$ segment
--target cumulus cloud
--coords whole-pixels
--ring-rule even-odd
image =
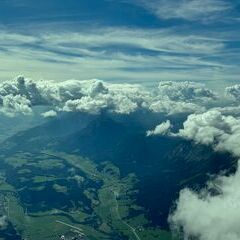
[[[234,100],[239,102],[240,98],[240,85],[238,84],[233,86],[228,87],[225,89],[226,95],[234,99]]]
[[[171,115],[171,114],[186,113],[202,112],[206,110],[205,106],[209,104],[214,102],[218,99],[218,95],[214,92],[212,90],[208,89],[202,84],[190,82],[185,81],[185,82],[161,81],[159,85],[157,90],[155,90],[154,101],[151,102],[149,108],[151,111]]]
[[[154,101],[151,102],[149,108],[151,111],[155,112],[169,114],[167,115],[182,113],[187,113],[202,112],[206,110],[205,106],[209,104],[214,102],[218,99],[218,95],[214,92],[212,90],[208,89],[202,84],[190,82],[182,82],[164,81],[160,81],[159,85],[157,90],[155,90],[155,94]]]
[[[164,122],[157,126],[156,127],[154,130],[147,131],[147,136],[162,135],[167,135],[169,134],[172,127],[172,126],[169,120],[165,121],[167,122]]]
[[[177,202],[175,211],[170,215],[169,220],[173,230],[183,233],[184,239],[215,240],[235,240],[240,239],[239,220],[240,222],[240,190],[239,186],[240,178],[240,170],[238,166],[236,173],[230,176],[219,176],[214,180],[209,182],[206,188],[199,192],[195,192],[189,189],[185,189],[180,192],[180,196]],[[240,157],[240,149],[239,145],[240,133],[240,119],[236,117],[225,115],[219,110],[213,109],[201,114],[193,114],[189,116],[178,133],[169,133],[173,136],[176,136],[195,141],[197,143],[213,146],[216,151],[226,151],[237,157]],[[213,188],[218,194],[211,194]]]
[[[22,77],[18,77],[12,81],[0,83],[0,111],[11,116],[19,112],[23,114],[31,114],[33,106],[50,106],[54,112],[63,111],[79,111],[94,114],[98,114],[104,111],[112,112],[120,114],[128,114],[143,109],[157,113],[168,114],[189,113],[205,111],[206,100],[211,101],[216,98],[216,94],[206,88],[202,85],[196,83],[180,82],[161,82],[157,91],[150,90],[136,84],[116,84],[104,82],[96,79],[83,81],[71,80],[61,82],[49,81],[35,81]],[[56,113],[49,112],[42,115],[45,117]]]
[[[197,101],[195,102],[204,101],[211,101],[217,99],[217,94],[212,91],[206,88],[203,84],[190,82],[178,82],[166,81],[162,81],[161,83],[160,81],[158,88],[158,92],[160,96],[165,97],[173,101],[183,101],[188,102]]]
[[[62,82],[44,81],[33,81],[22,77],[18,77],[13,81],[9,82],[5,82],[0,85],[0,103],[2,107],[2,112],[14,114],[14,112],[22,112],[23,114],[27,114],[31,112],[31,107],[41,105],[54,107],[58,111],[81,111],[91,113],[99,113],[103,110],[107,110],[123,114],[127,114],[137,110],[139,108],[143,107],[145,101],[148,101],[150,94],[138,85],[120,84],[110,84],[97,80],[82,81],[72,80]]]
[[[42,116],[45,118],[49,118],[56,117],[57,116],[57,112],[53,110],[52,110],[42,113]]]
[[[240,230],[239,226],[240,218],[240,191],[239,187],[240,177],[240,168],[235,174],[228,177],[224,176],[220,176],[212,182],[208,184],[208,187],[199,193],[193,191],[189,189],[185,189],[180,192],[180,196],[178,200],[176,210],[170,215],[169,220],[174,231],[179,232],[183,230],[185,239],[214,240],[236,240],[240,239]],[[210,189],[214,186],[221,194],[213,196],[210,193]]]
[[[3,113],[9,116],[13,116],[17,113],[21,113],[26,115],[32,113],[32,111],[31,106],[30,108],[31,102],[25,97],[20,95],[16,95],[10,94],[9,95],[3,96],[1,100],[0,100],[2,104],[2,108],[0,110]]]
[[[104,83],[98,80],[96,80],[90,84],[90,87],[83,91],[83,95],[81,98],[73,99],[66,101],[63,107],[63,111],[79,111],[86,112],[94,114],[99,114],[102,110],[106,110],[117,113],[122,114],[129,114],[145,107],[149,104],[146,103],[151,100],[152,97],[149,92],[148,92],[141,87],[137,85],[123,84],[112,84]]]
[[[161,113],[169,115],[177,114],[182,113],[188,113],[201,112],[205,111],[205,107],[197,104],[187,102],[179,101],[174,101],[167,99],[163,99],[161,100],[157,100],[152,102],[149,107],[150,110],[157,113]]]
[[[216,110],[210,110],[201,114],[193,114],[189,115],[187,119],[183,124],[183,129],[180,129],[178,133],[174,134],[174,136],[183,137],[183,138],[195,141],[197,143],[208,145],[212,145],[216,151],[227,151],[231,153],[236,156],[240,156],[240,148],[239,144],[240,132],[240,119],[236,118],[232,116],[227,116],[223,115],[220,111]]]

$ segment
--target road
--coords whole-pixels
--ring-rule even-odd
[[[119,213],[119,207],[117,199],[118,195],[119,194],[115,191],[113,191],[114,197],[114,199],[116,203],[116,213],[118,218],[123,224],[127,226],[134,235],[137,240],[141,240],[140,236],[138,235],[135,228],[130,225],[125,221],[122,219]]]
[[[83,230],[82,229],[72,225],[64,222],[62,221],[56,220],[56,222],[69,227],[78,231],[80,234],[84,235]]]

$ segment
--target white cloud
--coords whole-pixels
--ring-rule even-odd
[[[236,240],[240,239],[240,230],[239,226],[240,218],[240,192],[239,188],[240,176],[240,169],[238,168],[237,173],[228,177],[222,176],[218,177],[215,181],[209,183],[208,188],[200,192],[194,192],[189,189],[185,189],[180,192],[180,196],[178,200],[176,210],[170,215],[169,220],[174,231],[179,231],[183,230],[185,239],[192,239],[191,237],[201,240]],[[212,196],[209,192],[214,186],[221,193],[218,195]]]
[[[190,82],[186,81],[187,82],[177,82],[167,81],[163,81],[159,83],[158,92],[160,96],[166,97],[171,100],[174,101],[196,102],[203,101],[211,101],[215,99],[217,99],[216,93],[206,88],[203,84]]]
[[[202,112],[206,110],[204,106],[214,102],[218,98],[217,94],[212,91],[208,89],[202,84],[190,82],[185,81],[185,82],[161,81],[159,85],[157,90],[155,90],[155,95],[154,102],[153,100],[148,108],[154,112],[164,113],[169,115],[173,114],[182,113],[187,113]]]
[[[167,122],[164,122],[157,126],[156,127],[154,130],[147,131],[147,136],[162,135],[168,135],[171,130],[172,126],[169,120],[165,121]]]
[[[52,110],[42,113],[42,116],[45,118],[49,118],[56,117],[57,116],[57,112],[53,110]]]
[[[211,110],[216,110],[220,112],[224,115],[230,115],[236,117],[240,116],[240,106],[238,105],[233,104],[229,104],[229,102],[227,102],[227,106],[225,102],[224,106],[220,107],[211,108],[213,109]]]
[[[169,220],[174,231],[183,231],[184,239],[191,239],[194,237],[200,240],[235,240],[240,239],[239,220],[240,222],[240,190],[239,186],[240,178],[240,169],[238,166],[236,173],[230,176],[220,176],[208,183],[208,187],[199,192],[195,192],[189,189],[185,189],[180,192],[180,196],[177,202],[176,208],[169,217]],[[194,114],[190,115],[183,125],[183,129],[180,129],[178,133],[168,133],[172,136],[176,136],[195,141],[197,143],[214,146],[212,147],[217,151],[227,151],[236,157],[240,157],[240,149],[239,145],[240,133],[240,119],[236,117],[225,115],[219,110],[213,109],[201,114]],[[211,195],[211,189],[215,189],[219,194],[215,195]]]
[[[236,101],[239,102],[240,100],[240,85],[238,84],[233,86],[228,87],[225,89],[226,95],[232,98]]]
[[[57,83],[52,81],[34,81],[20,77],[19,77],[12,81],[0,84],[1,111],[5,113],[13,114],[19,112],[26,114],[31,113],[31,107],[42,105],[49,106],[55,108],[55,111],[79,111],[97,114],[104,110],[105,110],[122,114],[128,114],[137,110],[148,106],[147,102],[152,100],[152,96],[149,92],[139,85],[121,84],[115,84],[105,83],[99,80],[84,80],[86,81],[71,80]],[[44,114],[49,116],[49,112]],[[54,112],[50,112],[51,116]]]
[[[2,108],[0,110],[3,113],[11,117],[13,117],[16,113],[20,113],[26,115],[31,114],[32,112],[31,106],[30,108],[31,103],[26,97],[19,95],[7,94],[9,95],[2,96],[1,101]]]
[[[240,119],[236,118],[232,116],[224,116],[220,111],[216,110],[210,110],[204,113],[200,114],[193,114],[189,116],[183,125],[183,129],[180,129],[179,132],[175,134],[175,136],[182,137],[186,139],[192,140],[198,143],[208,145],[212,145],[216,151],[226,151],[231,153],[236,156],[240,156],[240,148],[239,144],[240,132]]]
[[[100,28],[98,29],[88,30],[84,29],[81,33],[71,32],[57,34],[53,32],[47,32],[42,31],[31,35],[17,33],[0,30],[1,59],[1,66],[0,79],[2,80],[6,77],[18,75],[19,73],[34,78],[53,79],[57,78],[61,80],[72,78],[90,79],[95,78],[113,80],[137,81],[140,82],[164,80],[189,80],[193,81],[197,80],[222,79],[232,79],[236,77],[239,70],[235,61],[231,63],[232,68],[224,62],[226,52],[227,42],[232,40],[232,36],[215,38],[219,33],[212,37],[205,33],[193,33],[190,35],[183,32],[177,32],[176,29],[141,29],[137,28],[133,29],[125,28]],[[232,57],[238,59],[237,52],[232,52],[236,57]]]
[[[177,1],[171,0],[154,0],[150,2],[143,0],[134,2],[141,5],[150,10],[160,18],[165,19],[184,19],[194,21],[198,20],[199,21],[204,21],[215,18],[221,14],[232,8],[231,4],[225,1],[221,0],[181,0]]]
[[[31,114],[33,106],[50,106],[55,112],[51,111],[43,114],[45,116],[55,115],[57,111],[79,111],[94,114],[98,114],[104,111],[112,112],[120,114],[129,114],[136,111],[145,109],[157,113],[167,114],[190,113],[203,111],[206,98],[209,101],[215,100],[216,95],[202,85],[191,83],[179,83],[173,82],[161,83],[158,92],[153,89],[148,89],[136,84],[114,84],[101,81],[96,79],[90,80],[70,80],[61,82],[49,81],[34,81],[20,76],[12,81],[4,82],[0,84],[0,100],[1,111],[9,115],[16,113]],[[176,91],[174,97],[172,91]]]
[[[87,91],[83,97],[77,99],[69,100],[66,102],[63,108],[64,111],[79,111],[86,112],[94,114],[99,114],[102,110],[106,110],[117,113],[122,114],[128,114],[136,111],[142,108],[147,107],[147,102],[152,100],[150,99],[152,98],[151,94],[138,85],[122,84],[112,84],[104,83],[100,81],[95,81],[90,83]]]
[[[169,115],[172,115],[182,113],[186,113],[203,112],[205,109],[205,107],[192,103],[180,101],[174,101],[167,99],[163,99],[161,100],[157,100],[152,102],[149,107],[150,110],[157,113],[161,113]]]
[[[69,100],[66,102],[64,108],[63,106],[63,110],[68,112],[77,111],[85,112],[93,114],[98,114],[100,113],[102,109],[106,109],[108,107],[107,100],[107,99],[102,98],[96,99],[92,98],[89,96],[85,96],[80,99],[70,100]]]

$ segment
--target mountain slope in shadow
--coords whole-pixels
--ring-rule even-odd
[[[6,140],[3,144],[2,153],[9,154],[20,151],[32,151],[37,152],[46,149],[51,149],[55,151],[62,151],[81,155],[90,159],[100,165],[105,161],[109,161],[116,165],[120,170],[122,177],[130,173],[134,173],[137,176],[138,182],[136,187],[138,191],[135,197],[135,201],[145,209],[146,213],[152,224],[168,228],[167,219],[170,209],[177,197],[180,190],[185,187],[197,188],[202,187],[209,178],[209,174],[216,174],[223,170],[234,171],[236,161],[227,154],[219,153],[214,152],[211,148],[180,139],[161,136],[146,137],[146,128],[133,121],[120,121],[108,116],[90,116],[78,114],[70,114],[51,121],[42,125],[20,133]]]

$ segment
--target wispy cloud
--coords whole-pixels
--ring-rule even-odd
[[[142,0],[134,2],[141,5],[155,14],[162,19],[181,19],[190,20],[197,21],[195,20],[206,21],[216,18],[216,17],[232,8],[232,5],[228,2],[221,0],[181,0],[177,1],[173,0],[155,0],[151,1]]]
[[[175,29],[167,29],[163,30],[153,29],[149,30],[124,28],[97,28],[89,30],[83,30],[80,32],[69,32],[60,33],[45,31],[28,34],[4,31],[0,31],[1,72],[0,77],[2,79],[6,76],[12,76],[21,73],[34,78],[58,78],[63,79],[71,77],[80,79],[93,78],[126,80],[139,81],[146,80],[150,81],[167,80],[206,80],[216,78],[224,78],[226,73],[230,77],[227,69],[234,68],[235,64],[218,60],[228,52],[226,48],[229,39],[221,38],[211,38],[204,34],[198,34],[186,35],[175,31]],[[232,52],[238,59],[237,53]]]

